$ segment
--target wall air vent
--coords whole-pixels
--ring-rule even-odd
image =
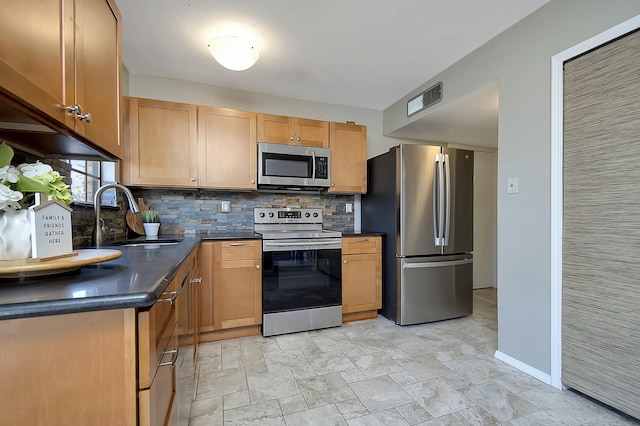
[[[407,118],[441,101],[442,99],[442,89],[443,83],[439,82],[417,96],[411,99],[407,103]]]

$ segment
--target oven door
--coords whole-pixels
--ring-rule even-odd
[[[263,313],[267,314],[272,313],[333,306],[340,306],[342,293],[341,284],[341,238],[330,238],[309,241],[301,240],[263,240],[263,270],[262,274],[263,288]]]

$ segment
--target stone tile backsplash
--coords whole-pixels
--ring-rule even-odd
[[[147,205],[160,212],[161,218],[160,235],[167,234],[205,235],[210,232],[229,231],[254,231],[253,207],[274,207],[323,208],[324,228],[348,232],[352,232],[354,228],[354,213],[346,213],[346,204],[355,202],[353,195],[275,193],[211,191],[212,190],[182,190],[131,188],[135,198],[142,197]],[[92,243],[92,235],[95,225],[95,218],[92,205],[72,204],[73,248],[91,247]],[[119,208],[103,207],[101,213],[105,226],[105,241],[137,236],[127,229],[125,217],[128,206],[122,194],[119,190],[117,196]],[[44,158],[15,149],[14,163],[41,161],[51,165],[65,177],[65,182],[70,183],[70,165],[64,162],[64,158]],[[221,201],[229,201],[231,205],[231,213],[222,213],[221,208]]]
[[[253,208],[258,207],[276,207],[319,208],[323,210],[324,228],[352,232],[354,228],[354,217],[352,213],[346,213],[346,203],[354,203],[354,197],[349,195],[272,193],[252,192],[227,192],[203,190],[193,190],[139,189],[131,189],[135,197],[142,197],[147,205],[159,212],[161,216],[161,233],[197,234],[204,235],[211,232],[226,231],[252,231],[254,227]],[[225,213],[221,211],[221,201],[229,201],[231,205],[231,212]]]

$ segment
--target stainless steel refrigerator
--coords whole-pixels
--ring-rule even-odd
[[[472,151],[417,144],[401,144],[388,152],[368,160],[368,193],[361,198],[361,224],[363,230],[385,232],[383,251],[383,298],[381,314],[399,324],[404,325],[443,320],[472,314],[473,305],[473,172],[474,156]]]

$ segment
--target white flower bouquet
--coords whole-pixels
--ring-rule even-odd
[[[50,166],[39,161],[30,164],[24,163],[17,166],[10,165],[14,155],[13,149],[4,142],[0,146],[0,211],[16,210],[33,204],[33,197],[35,193],[45,193],[49,199],[54,199],[68,205],[73,201],[69,186],[62,181],[63,177]]]

